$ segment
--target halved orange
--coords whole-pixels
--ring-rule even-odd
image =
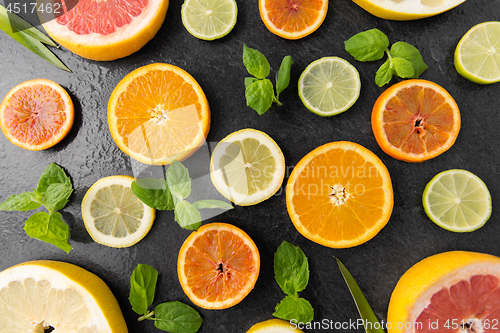
[[[30,150],[43,150],[52,147],[63,139],[69,133],[74,121],[74,108],[73,103],[69,95],[64,88],[55,82],[45,79],[34,79],[22,83],[14,87],[5,97],[0,106],[0,126],[7,139],[14,144],[22,148]]]
[[[204,143],[210,127],[210,111],[207,99],[202,89],[192,76],[182,69],[173,65],[160,63],[155,63],[137,69],[130,73],[118,83],[111,96],[108,105],[108,122],[112,137],[120,149],[129,156],[145,164],[158,165],[168,165],[175,159],[180,161],[190,156]]]
[[[232,225],[224,223],[211,223],[201,227],[187,238],[180,250],[178,260],[178,277],[183,290],[193,303],[205,309],[224,309],[236,305],[246,297],[253,288],[257,280],[260,269],[260,257],[257,247],[250,237],[242,230]]]
[[[268,29],[273,33],[281,37],[288,39],[299,39],[308,35],[317,30],[324,20],[326,16],[328,7],[328,0],[259,0],[259,7],[261,18]]]
[[[384,152],[397,159],[409,162],[421,162],[436,157],[450,148],[454,143],[460,130],[461,120],[459,109],[456,103],[450,94],[438,84],[424,80],[406,80],[392,86],[385,91],[377,100],[373,108],[372,117],[372,127],[376,140]]]
[[[359,245],[371,239],[387,224],[393,209],[393,193],[391,180],[388,170],[379,158],[369,150],[355,143],[343,141],[344,142],[332,142],[319,147],[309,153],[296,165],[289,178],[286,190],[286,197],[287,209],[291,219],[297,230],[305,237],[319,244],[334,248],[345,248]]]

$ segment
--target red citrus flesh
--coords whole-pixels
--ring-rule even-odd
[[[270,1],[266,2],[266,8],[269,13],[269,18],[275,26],[289,32],[303,31],[313,24],[317,20],[323,5],[323,1],[319,0],[290,0],[286,1]]]

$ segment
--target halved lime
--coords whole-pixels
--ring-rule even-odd
[[[490,84],[500,81],[500,22],[494,21],[481,23],[473,27],[462,37],[457,46],[454,59],[455,66],[458,73],[470,81],[481,84]]]
[[[182,22],[184,26],[191,35],[204,40],[212,40],[224,37],[232,30],[237,20],[237,5],[235,0],[186,0],[182,6],[181,11]]]
[[[439,226],[445,229],[456,232],[468,232],[473,231],[483,226],[490,217],[492,208],[491,203],[491,196],[485,184],[480,178],[468,171],[456,169],[452,169],[440,173],[433,178],[426,186],[423,194],[423,204],[425,211],[431,220]]]
[[[356,101],[359,97],[361,85],[358,70],[344,59],[337,57],[325,57],[311,63],[300,76],[298,84],[299,96],[306,107],[311,111],[321,116],[332,116],[348,110]]]

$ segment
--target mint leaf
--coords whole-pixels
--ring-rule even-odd
[[[129,301],[132,306],[133,311],[140,315],[146,314],[148,311],[148,307],[153,303],[157,281],[158,273],[153,267],[143,264],[138,264],[131,275],[130,281],[131,287],[129,297]]]
[[[186,201],[180,201],[175,207],[175,219],[182,228],[190,230],[197,230],[201,225],[201,215],[198,209],[193,206],[193,205]]]
[[[174,210],[174,205],[171,192],[170,191],[166,184],[166,181],[162,179],[152,178],[144,178],[138,179],[132,182],[131,189],[137,198],[150,207],[160,210]]]
[[[40,177],[36,191],[43,195],[49,186],[49,185],[58,183],[67,184],[71,186],[71,181],[62,168],[55,163],[51,163],[44,171]]]
[[[280,66],[277,78],[276,85],[276,90],[277,96],[285,89],[288,87],[290,79],[290,74],[291,66],[293,63],[291,56],[285,56]]]
[[[71,183],[67,184],[68,183],[53,183],[48,186],[43,196],[43,204],[48,210],[52,212],[57,211],[63,208],[67,203],[71,194],[72,194],[73,190]]]
[[[270,71],[270,65],[267,59],[262,53],[257,50],[248,47],[244,44],[243,55],[243,62],[248,72],[249,73],[259,79],[264,79],[269,75]]]
[[[357,34],[351,37],[351,38],[344,42],[346,51],[350,53],[355,59],[362,62],[379,60],[383,57],[386,50],[389,46],[389,41],[386,35],[378,29],[372,29]]]
[[[258,79],[254,77],[245,77],[245,82],[244,80],[245,86],[245,88],[247,88],[252,84],[257,81],[258,81]]]
[[[7,211],[24,211],[24,212],[35,209],[39,208],[41,206],[41,202],[35,201],[34,193],[30,192],[25,192],[16,195],[12,195],[5,200],[4,202],[0,203],[0,210]]]
[[[200,200],[193,203],[193,206],[198,209],[209,208],[232,209],[234,209],[232,205],[226,202],[217,200]]]
[[[393,76],[394,72],[394,70],[389,66],[391,66],[391,62],[388,58],[385,63],[377,70],[375,78],[375,83],[380,87],[381,87],[386,84],[389,83]]]
[[[401,42],[394,43],[391,48],[390,52],[393,57],[403,58],[411,63],[414,69],[414,74],[410,78],[417,78],[429,67],[425,63],[418,49],[411,45],[405,42],[399,41]]]
[[[25,223],[24,229],[28,236],[32,237],[53,245],[68,253],[69,253],[72,248],[68,241],[70,233],[68,225],[63,221],[60,213],[55,213],[49,214],[45,212],[39,212],[32,215]]]
[[[191,180],[188,169],[184,167],[181,163],[176,160],[174,160],[171,164],[167,170],[166,175],[166,179],[168,187],[172,195],[178,198],[180,202],[189,196],[191,192]]]
[[[194,333],[198,331],[202,324],[203,320],[197,311],[191,307],[178,301],[168,302],[160,304],[154,310],[155,315],[154,322],[155,327],[161,330],[173,333]]]
[[[281,289],[288,295],[293,296],[297,293],[305,289],[309,280],[309,272],[308,259],[300,248],[293,245],[288,242],[283,241],[277,250],[274,256],[274,271],[276,280]]]
[[[414,76],[414,69],[412,65],[412,63],[405,59],[397,57],[396,57],[392,59],[394,67],[394,69],[397,75],[398,76],[402,78],[409,78]]]
[[[250,85],[246,90],[245,93],[247,105],[253,108],[260,116],[264,113],[271,107],[274,97],[274,91],[273,86],[270,80],[266,79],[262,80],[259,80]]]
[[[273,314],[275,317],[289,321],[293,320],[297,323],[307,323],[312,321],[314,317],[314,311],[310,303],[306,300],[302,298],[291,296],[287,296],[277,305]]]

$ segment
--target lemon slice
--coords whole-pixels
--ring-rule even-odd
[[[222,195],[236,204],[243,206],[254,205],[267,199],[277,192],[283,182],[285,170],[285,163],[283,154],[276,142],[263,132],[253,129],[243,129],[229,135],[218,143],[212,154],[210,166],[212,183]]]
[[[470,81],[481,84],[490,84],[500,81],[500,22],[484,22],[473,27],[462,37],[458,44],[455,52],[454,61],[457,72]]]
[[[491,196],[484,182],[477,176],[467,171],[463,170],[454,169],[439,173],[426,185],[423,195],[423,204],[425,211],[431,220],[439,226],[445,229],[456,232],[468,232],[473,231],[483,226],[489,218],[491,214]]]
[[[287,321],[278,319],[273,319],[258,323],[252,326],[246,333],[297,333],[304,332],[300,329],[296,327],[298,326],[293,324]]]
[[[108,287],[100,278],[84,269],[74,265],[62,262],[42,260],[28,262],[8,268],[0,273],[0,333],[41,332],[47,331],[61,332],[90,333],[128,333],[126,324],[117,301]]]
[[[182,6],[181,11],[182,22],[184,26],[191,35],[204,40],[213,40],[224,37],[232,30],[236,23],[237,19],[237,5],[235,0],[186,0]]]
[[[155,210],[142,203],[133,193],[131,189],[131,185],[134,180],[134,177],[120,175],[103,178],[92,185],[85,195],[82,202],[82,214],[85,226],[90,235],[96,242],[107,246],[120,248],[132,246],[144,238],[151,228],[155,217]]]
[[[356,101],[359,97],[361,86],[359,74],[355,67],[345,60],[338,57],[325,57],[311,63],[304,71],[301,75],[298,82],[299,96],[306,107],[312,112],[322,116],[332,116],[348,110]]]

